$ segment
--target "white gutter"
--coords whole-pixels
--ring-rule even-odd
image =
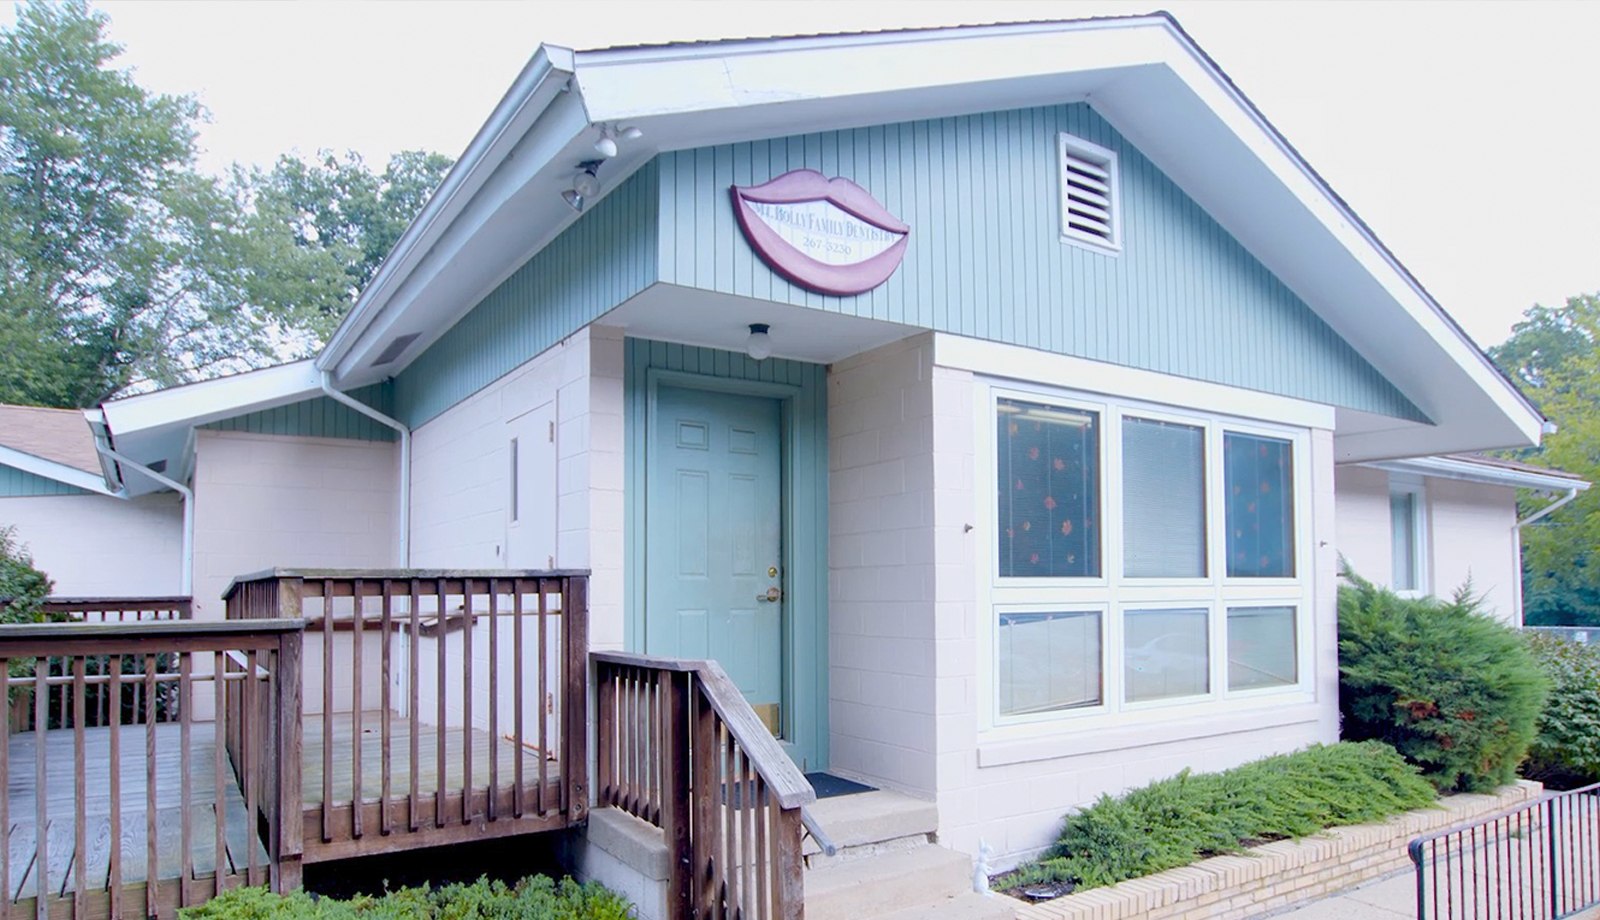
[[[179,493],[183,500],[182,545],[180,564],[180,595],[193,596],[194,496],[191,489],[143,464],[136,462],[107,446],[97,437],[95,441],[96,450],[101,456],[113,461],[122,467],[131,468],[154,481]]]
[[[1390,461],[1370,461],[1357,465],[1392,472],[1426,476],[1468,482],[1522,488],[1553,493],[1575,489],[1580,492],[1588,488],[1590,484],[1570,475],[1556,475],[1483,464],[1441,456],[1433,456]]]
[[[1522,528],[1548,515],[1574,500],[1580,492],[1587,488],[1587,484],[1580,486],[1575,486],[1567,490],[1565,494],[1560,498],[1536,512],[1517,521],[1513,527],[1513,531],[1519,533]]]
[[[399,529],[398,568],[410,568],[409,545],[411,478],[411,431],[405,424],[376,410],[332,387],[332,374],[324,369],[319,379],[321,391],[326,396],[398,432],[400,437]]]
[[[374,319],[381,313],[396,288],[408,278],[418,263],[425,258],[531,124],[573,75],[573,51],[558,46],[542,45],[519,75],[415,219],[411,221],[343,321],[314,360],[317,370],[325,373],[335,370]]]

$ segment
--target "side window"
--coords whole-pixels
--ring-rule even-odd
[[[1391,587],[1398,592],[1425,592],[1424,497],[1422,483],[1391,479],[1390,491],[1392,570]]]

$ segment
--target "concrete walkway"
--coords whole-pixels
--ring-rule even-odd
[[[1282,920],[1400,920],[1416,920],[1416,900],[1415,877],[1411,870],[1399,874],[1375,881],[1308,905],[1261,916]],[[1600,908],[1595,908],[1571,916],[1582,920],[1600,920]]]

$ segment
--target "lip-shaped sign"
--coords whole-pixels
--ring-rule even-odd
[[[802,169],[785,173],[762,185],[730,188],[737,219],[749,243],[769,266],[793,283],[820,293],[845,296],[863,293],[880,285],[893,274],[905,254],[910,227],[890,213],[863,188],[844,178],[829,178],[812,169]]]

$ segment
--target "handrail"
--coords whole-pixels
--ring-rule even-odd
[[[14,624],[0,624],[0,642],[10,644],[33,640],[45,645],[64,641],[93,639],[110,640],[146,638],[231,636],[264,633],[284,633],[301,631],[303,620],[291,618],[264,618],[255,620],[211,621],[183,620],[160,620],[129,622],[69,622]],[[23,651],[12,651],[13,656],[28,656],[44,653],[32,651],[28,645]]]
[[[806,831],[818,845],[824,855],[830,857],[837,855],[838,849],[837,845],[821,826],[809,808],[801,808],[802,823]]]
[[[714,660],[672,659],[616,652],[595,652],[590,655],[597,662],[665,671],[694,673],[704,691],[708,702],[727,727],[728,732],[749,755],[754,768],[771,789],[780,807],[785,809],[800,808],[816,801],[815,790],[760,720],[723,668]]]

